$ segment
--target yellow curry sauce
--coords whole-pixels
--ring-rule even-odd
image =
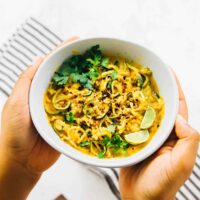
[[[97,44],[96,49],[93,47],[84,54],[79,56],[73,56],[64,62],[60,69],[54,75],[44,96],[44,107],[47,114],[48,121],[60,138],[67,144],[84,153],[101,158],[106,158],[123,157],[131,155],[139,151],[147,145],[159,128],[164,112],[164,103],[163,98],[159,95],[159,91],[151,70],[133,61],[128,61],[124,58],[113,57],[109,56],[104,56],[99,49]],[[124,139],[124,135],[135,132],[142,131],[140,126],[146,110],[149,106],[155,110],[156,116],[151,127],[148,128],[149,134],[148,140],[144,143],[137,145],[133,145],[129,143]]]

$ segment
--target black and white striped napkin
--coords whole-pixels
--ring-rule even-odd
[[[13,87],[20,73],[29,65],[30,65],[37,56],[43,56],[50,52],[57,46],[63,42],[63,39],[62,39],[48,28],[37,20],[31,17],[23,24],[19,28],[5,44],[0,49],[0,92],[4,93],[7,97],[11,92]],[[200,200],[200,155],[198,155],[192,174],[185,184],[182,187],[177,194],[176,199],[181,200]],[[118,184],[118,170],[113,168],[109,169],[91,167],[84,165],[82,166],[85,167],[90,171],[96,175],[100,176],[105,180],[109,187],[111,191],[116,197],[116,199],[120,200],[120,196]]]

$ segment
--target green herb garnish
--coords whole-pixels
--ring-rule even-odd
[[[116,79],[118,74],[117,71],[114,71],[111,75],[112,80],[115,80]]]
[[[55,72],[53,77],[52,79],[53,85],[57,88],[63,87],[70,79],[73,83],[75,83],[79,82],[82,86],[91,90],[93,86],[93,82],[99,75],[99,68],[101,67],[105,67],[108,65],[109,59],[104,57],[99,49],[100,47],[99,45],[95,45],[88,50],[84,53],[80,55],[75,55],[64,61],[60,68],[59,68],[57,72]]]
[[[67,122],[72,123],[75,121],[74,116],[75,115],[71,112],[69,112],[68,114],[67,112],[66,118],[65,118]]]
[[[90,146],[91,142],[89,141],[82,141],[84,142],[80,142],[79,146],[80,144],[80,147],[86,147]]]
[[[107,136],[104,137],[99,143],[104,149],[100,151],[99,150],[98,158],[100,153],[100,156],[105,155],[107,148],[111,148],[113,149],[113,153],[118,153],[120,149],[121,150],[125,151],[128,147],[129,146],[128,141],[127,143],[124,139],[123,140],[119,134],[116,134],[111,137],[111,138]]]
[[[105,67],[106,69],[109,62],[109,59],[107,58],[103,58],[101,64],[101,66]]]
[[[143,87],[144,83],[146,79],[145,76],[141,75],[137,80],[137,85],[141,90]]]
[[[97,157],[99,158],[103,158],[106,152],[106,148],[102,149],[104,150],[99,151]]]
[[[69,77],[59,72],[55,72],[55,73],[52,79],[53,82],[56,83],[56,86],[61,86],[66,84],[68,80]]]

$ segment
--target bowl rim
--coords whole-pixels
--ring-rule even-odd
[[[110,37],[87,37],[89,38],[84,38],[73,41],[69,43],[64,44],[48,54],[40,65],[34,76],[32,80],[31,85],[29,92],[29,108],[32,121],[40,136],[53,148],[68,157],[79,162],[94,166],[111,168],[112,167],[123,167],[133,165],[138,163],[145,159],[157,151],[163,144],[169,136],[174,126],[174,124],[178,111],[178,107],[179,103],[178,98],[179,97],[177,83],[173,72],[171,68],[156,54],[151,50],[142,45],[126,40],[118,38]],[[142,154],[134,163],[132,160],[132,155],[124,158],[113,158],[93,159],[94,157],[89,155],[85,156],[74,156],[73,153],[67,152],[60,146],[58,146],[54,140],[46,134],[41,125],[38,121],[34,110],[33,101],[35,93],[33,89],[37,82],[37,78],[39,75],[41,70],[45,65],[48,60],[54,55],[60,53],[63,49],[68,48],[72,45],[78,43],[89,40],[103,40],[101,39],[109,40],[113,40],[128,43],[143,49],[148,52],[149,52],[155,57],[161,61],[164,65],[163,66],[167,71],[173,85],[173,92],[175,97],[174,100],[175,107],[171,117],[171,123],[164,135],[159,142],[156,143],[156,145],[152,146],[150,150],[144,154]],[[112,161],[117,159],[120,161],[112,163]]]

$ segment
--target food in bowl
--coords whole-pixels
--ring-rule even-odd
[[[49,123],[61,139],[69,145],[84,153],[101,158],[106,158],[125,157],[133,154],[141,150],[149,143],[156,133],[161,123],[164,113],[164,99],[160,96],[158,87],[154,79],[151,69],[133,61],[125,58],[114,55],[104,55],[101,51],[99,45],[95,45],[82,54],[76,54],[65,60],[59,68],[54,74],[44,96],[44,108],[46,112]]]

